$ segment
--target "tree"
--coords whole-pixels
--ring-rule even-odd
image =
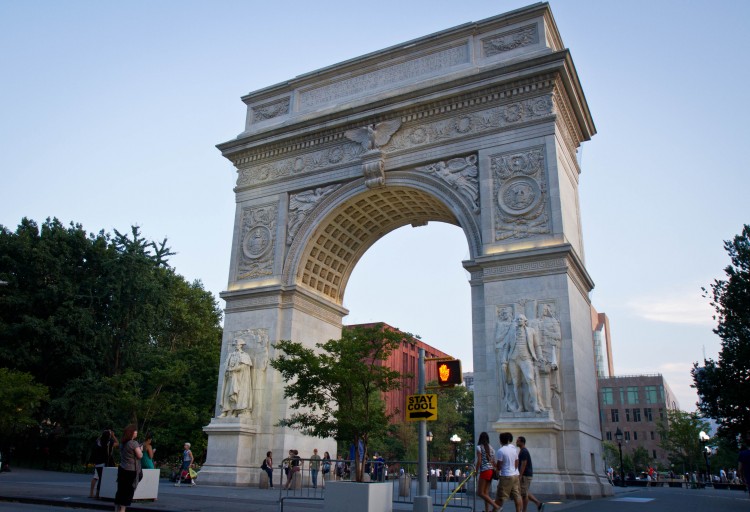
[[[667,410],[666,419],[657,423],[657,430],[660,437],[660,447],[666,451],[670,462],[683,471],[697,470],[703,462],[702,446],[699,440],[700,431],[708,432],[711,428],[707,421],[699,417],[697,413],[690,413],[679,410]]]
[[[430,422],[428,428],[433,434],[433,439],[430,450],[432,460],[453,461],[455,449],[456,454],[464,452],[463,446],[454,447],[449,439],[455,434],[459,436],[462,444],[471,441],[474,430],[473,416],[474,408],[473,394],[464,386],[455,386],[435,389],[439,406],[438,420]],[[437,381],[431,381],[427,387],[437,388]]]
[[[20,431],[36,424],[34,415],[42,402],[48,399],[48,391],[46,386],[36,383],[33,376],[27,373],[15,371],[5,368],[0,368],[0,408],[3,412],[0,416],[0,436],[5,439]]]
[[[221,341],[221,313],[213,296],[197,281],[189,283],[169,266],[168,257],[172,254],[165,240],[159,243],[146,240],[136,225],[128,232],[88,234],[80,224],[65,226],[57,219],[48,219],[40,225],[24,217],[14,233],[0,225],[0,279],[9,284],[0,288],[0,366],[26,372],[49,389],[49,401],[40,409],[36,421],[44,424],[39,437],[29,440],[28,453],[36,453],[40,443],[48,446],[54,456],[72,462],[87,459],[91,441],[105,426],[119,430],[129,423],[137,423],[142,431],[153,430],[161,445],[160,458],[177,452],[187,439],[194,443],[194,451],[199,454],[204,444],[202,428],[213,414]]]
[[[717,313],[714,317],[718,324],[714,331],[721,339],[721,348],[717,362],[711,359],[705,360],[703,367],[695,362],[692,371],[693,381],[699,397],[698,407],[705,417],[714,418],[719,424],[718,435],[736,440],[738,436],[750,437],[750,225],[745,224],[742,233],[723,243],[732,263],[724,269],[726,280],[715,280],[710,291],[704,290],[705,296],[710,296],[711,302]]]
[[[291,399],[290,407],[294,412],[287,418],[280,420],[279,425],[297,429],[305,434],[323,438],[332,437],[341,442],[353,442],[356,447],[362,442],[365,451],[355,461],[356,480],[362,482],[364,465],[362,461],[367,459],[367,447],[370,439],[385,436],[389,425],[389,418],[380,394],[400,387],[401,374],[383,364],[404,339],[409,340],[414,339],[412,335],[387,328],[382,324],[345,328],[340,339],[317,343],[314,348],[305,347],[302,343],[283,340],[273,345],[281,354],[269,364],[280,373],[286,382],[284,397]]]

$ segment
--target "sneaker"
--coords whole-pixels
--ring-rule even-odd
[[[175,487],[180,487],[180,483],[179,482],[175,484]]]
[[[192,481],[194,482],[191,482],[191,486],[196,486],[196,482]]]
[[[545,507],[545,503],[542,502],[539,506],[538,508],[538,512],[543,512]]]

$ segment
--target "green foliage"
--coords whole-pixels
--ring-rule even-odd
[[[709,432],[710,424],[695,413],[690,413],[679,410],[667,410],[666,419],[657,424],[657,430],[661,439],[660,444],[661,448],[665,450],[671,463],[674,464],[675,469],[691,471],[700,468],[703,462],[702,447],[699,438],[700,431]]]
[[[468,442],[472,442],[474,405],[473,394],[464,386],[456,386],[435,389],[430,391],[438,394],[438,417],[436,421],[428,422],[428,430],[432,432],[434,438],[429,447],[430,459],[434,461],[453,461],[454,457],[461,459],[465,451],[464,445]],[[455,446],[449,440],[455,434],[461,438],[459,445]],[[437,386],[437,381],[428,383],[429,387]]]
[[[706,296],[710,294],[711,304],[716,309],[717,328],[713,330],[721,339],[722,348],[717,361],[710,359],[705,361],[702,367],[696,362],[691,372],[699,398],[698,407],[704,416],[715,419],[720,424],[718,434],[723,437],[734,440],[739,436],[750,438],[750,225],[744,225],[742,233],[725,242],[724,246],[732,263],[724,269],[726,280],[715,280],[709,292],[704,289]]]
[[[0,415],[0,436],[5,438],[36,424],[34,415],[42,402],[48,399],[48,389],[44,386],[35,382],[34,377],[28,373],[11,370],[7,368],[0,368],[0,411],[4,411]]]
[[[605,466],[615,468],[615,472],[619,472],[619,467],[620,463],[619,458],[619,450],[618,446],[614,443],[609,441],[602,441],[602,455],[605,462]]]
[[[63,226],[56,218],[39,225],[25,217],[14,233],[0,225],[0,279],[9,283],[0,288],[0,365],[30,373],[39,382],[49,388],[49,404],[38,414],[37,421],[44,419],[43,437],[35,442],[57,446],[57,455],[71,462],[87,459],[91,443],[105,425],[119,432],[128,423],[137,423],[142,431],[153,430],[160,448],[156,459],[177,456],[184,441],[190,441],[199,455],[205,443],[201,429],[213,415],[221,339],[221,313],[213,296],[198,281],[189,283],[169,266],[167,259],[171,254],[164,241],[157,243],[145,240],[136,226],[127,234],[89,234],[79,225]]]
[[[332,437],[341,442],[353,442],[356,447],[361,439],[364,444],[366,458],[368,439],[384,437],[390,421],[380,396],[384,392],[400,387],[401,374],[387,367],[384,363],[405,338],[413,338],[410,334],[385,328],[383,324],[345,328],[340,339],[316,344],[315,349],[306,347],[302,343],[282,340],[274,345],[280,355],[270,365],[279,372],[287,383],[284,392],[285,397],[291,399],[291,408],[294,412],[287,418],[281,420],[279,425],[301,430],[304,434],[323,438]],[[357,480],[362,481],[363,464],[358,464],[356,470]]]

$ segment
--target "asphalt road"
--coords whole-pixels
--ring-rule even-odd
[[[750,500],[747,492],[709,489],[690,490],[665,487],[667,488],[615,488],[615,497],[605,499],[581,501],[571,500],[561,501],[549,500],[544,512],[571,510],[581,512],[750,512]],[[112,502],[88,498],[90,475],[19,469],[9,473],[0,473],[0,511],[37,512],[68,511],[74,509],[103,510],[112,511]],[[132,512],[280,512],[279,491],[246,487],[202,486],[204,485],[175,487],[165,479],[160,484],[158,501],[137,502],[127,509]],[[323,500],[286,500],[283,507],[284,512],[300,512],[323,511]],[[394,512],[407,512],[413,509],[410,504],[394,504]],[[507,503],[502,510],[514,512],[513,504]],[[450,508],[451,512],[464,512],[468,509]],[[481,503],[477,502],[477,512],[484,512]],[[533,504],[529,506],[529,512],[536,512]],[[435,507],[433,512],[440,512],[440,507]]]

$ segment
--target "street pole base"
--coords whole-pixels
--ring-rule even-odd
[[[433,512],[433,505],[431,496],[415,496],[413,504],[413,512]]]

